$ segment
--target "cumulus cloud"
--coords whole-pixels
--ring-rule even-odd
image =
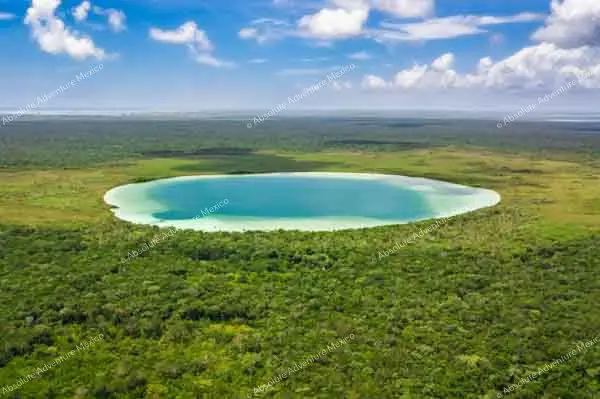
[[[394,78],[389,84],[390,87],[396,87],[405,89],[414,88],[427,88],[450,87],[456,84],[457,74],[452,68],[454,64],[454,55],[450,53],[446,53],[435,60],[429,65],[416,65],[409,69],[403,70],[397,73]]]
[[[31,5],[27,11],[24,23],[30,26],[33,37],[43,51],[52,54],[67,54],[76,59],[81,60],[91,57],[102,59],[106,57],[105,51],[101,48],[97,48],[91,38],[69,29],[60,18],[56,16],[56,12],[61,3],[61,0],[32,0]]]
[[[190,21],[183,24],[174,30],[164,30],[157,28],[151,28],[149,32],[151,38],[157,41],[173,44],[188,45],[193,47],[201,51],[213,51],[213,46],[204,31],[199,29],[196,23],[192,21]]]
[[[489,30],[492,26],[543,21],[544,25],[531,36],[539,43],[524,48],[501,60],[495,61],[488,57],[483,58],[467,72],[456,71],[454,54],[446,53],[426,64],[417,64],[399,71],[388,79],[375,75],[368,75],[363,78],[362,86],[371,89],[391,89],[490,88],[497,89],[554,87],[585,76],[585,80],[580,83],[585,87],[600,87],[600,0],[551,0],[551,15],[524,12],[509,16],[473,15],[457,15],[438,18],[433,17],[435,0],[329,0],[328,5],[298,19],[295,26],[277,30],[278,37],[291,36],[313,39],[320,43],[332,43],[340,39],[367,37],[380,42],[402,42],[440,40],[489,33],[490,44],[498,44],[504,40],[502,35]],[[375,28],[366,26],[373,9],[400,18],[420,18],[420,21],[396,22],[383,21]],[[239,32],[240,37],[264,42],[267,36],[258,23]],[[367,59],[369,55],[362,52],[347,55],[353,59]],[[316,71],[296,70],[286,70],[284,74],[316,73]]]
[[[434,10],[434,0],[374,0],[373,3],[374,8],[384,11],[399,17],[411,18],[422,17],[426,17],[432,15]]]
[[[587,45],[596,46],[600,44],[600,1],[596,0],[553,0],[551,4],[551,15],[547,20],[545,26],[536,31],[533,36],[535,40],[554,43],[562,47],[578,47]]]
[[[165,30],[157,28],[151,28],[148,33],[153,40],[165,43],[179,45],[183,45],[187,46],[193,59],[200,64],[221,68],[231,68],[236,65],[232,62],[221,60],[215,57],[212,52],[215,48],[204,31],[198,28],[197,24],[192,21],[188,21],[177,28],[173,30]]]
[[[391,81],[386,81],[382,78],[376,76],[364,77],[363,86],[370,89],[394,88],[403,89],[477,88],[492,88],[496,89],[557,87],[575,79],[585,78],[581,86],[588,87],[600,87],[600,49],[585,46],[575,49],[562,49],[551,43],[542,43],[538,45],[524,48],[511,56],[495,63],[488,57],[482,58],[473,72],[461,74],[454,70],[454,55],[450,53],[445,54],[435,60],[430,64],[418,65],[399,71]]]
[[[587,87],[594,87],[600,85],[600,50],[596,48],[584,47],[573,49],[563,49],[552,43],[542,43],[538,45],[524,48],[513,55],[496,63],[490,62],[489,58],[485,58],[480,61],[477,72],[473,75],[467,76],[469,84],[473,84],[484,87],[519,88],[556,87],[576,78],[587,76],[586,81],[582,84]]]
[[[333,41],[358,37],[368,37],[380,42],[420,41],[447,39],[488,32],[485,27],[504,24],[529,22],[543,20],[545,15],[530,13],[524,13],[508,16],[492,16],[458,15],[440,18],[430,18],[434,10],[434,0],[329,0],[328,6],[298,19],[294,27],[286,22],[267,18],[253,21],[249,26],[239,30],[239,37],[243,39],[253,39],[260,43],[285,37],[300,37],[316,40],[320,43],[331,44]],[[367,27],[371,10],[377,10],[401,18],[424,18],[421,22],[382,22],[379,27]]]
[[[390,88],[392,86],[382,78],[378,76],[374,75],[366,75],[363,79],[362,83],[362,87],[368,89],[378,90]]]
[[[455,59],[454,54],[450,53],[446,53],[437,59],[433,61],[431,65],[432,69],[440,71],[445,71],[449,70],[453,67]]]
[[[367,35],[365,28],[372,8],[401,17],[424,17],[429,15],[433,12],[434,0],[330,0],[331,5],[313,14],[303,16],[297,22],[297,36],[329,41]]]
[[[516,89],[556,88],[577,80],[579,86],[587,88],[600,88],[600,0],[553,0],[551,4],[552,13],[545,18],[544,25],[533,34],[533,38],[540,43],[523,48],[510,56],[496,62],[489,57],[484,57],[470,72],[462,73],[456,70],[454,66],[455,56],[450,53],[445,54],[428,64],[422,64],[400,70],[389,80],[373,75],[366,76],[363,80],[363,87],[371,89],[430,89],[453,88]],[[478,16],[458,16],[433,19],[413,24],[395,24],[385,23],[381,25],[394,35],[394,39],[403,40],[429,39],[480,33],[485,26],[520,22],[534,21],[541,18],[539,14],[524,13],[506,17]]]
[[[353,6],[348,8],[326,8],[321,10],[315,14],[305,16],[300,19],[297,24],[301,35],[309,37],[327,40],[345,38],[361,35],[369,14],[369,8],[366,6],[359,7],[357,2],[357,7]]]

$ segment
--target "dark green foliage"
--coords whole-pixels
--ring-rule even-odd
[[[48,120],[38,119],[20,120],[4,127],[0,132],[0,167],[32,167],[37,166],[74,167],[103,162],[123,162],[127,159],[148,157],[157,158],[207,159],[227,165],[220,171],[232,173],[240,171],[262,172],[267,164],[278,161],[276,157],[254,154],[259,150],[316,151],[344,150],[397,151],[433,148],[445,146],[494,148],[508,152],[536,152],[549,156],[587,156],[600,154],[600,136],[593,125],[582,123],[565,124],[545,122],[528,122],[516,123],[505,129],[497,129],[495,121],[461,120],[401,120],[389,117],[337,118],[288,118],[270,121],[247,130],[247,120],[182,119],[177,121],[134,117],[84,119],[75,117],[62,117]],[[282,165],[273,165],[269,171],[309,170],[320,165],[288,165],[281,158]],[[247,163],[256,165],[247,170]]]
[[[276,390],[292,392],[303,385],[315,393],[355,392],[360,397],[395,397],[399,390],[420,397],[479,397],[489,391],[498,390],[571,350],[575,343],[597,337],[600,325],[595,306],[600,299],[600,236],[560,243],[540,243],[522,250],[506,248],[501,256],[459,247],[416,244],[396,255],[368,265],[375,250],[386,247],[388,236],[402,234],[403,227],[343,233],[206,234],[184,231],[114,272],[110,270],[124,252],[139,245],[117,224],[85,231],[3,228],[2,282],[2,365],[6,367],[17,358],[27,356],[32,365],[51,360],[42,355],[54,346],[60,355],[100,331],[108,337],[98,347],[62,365],[47,378],[53,388],[74,389],[71,380],[79,380],[93,397],[135,396],[145,391],[149,381],[159,381],[173,394],[224,392],[230,398],[267,380],[269,376],[322,349],[337,338],[354,332],[356,339],[340,352],[335,352],[289,379]],[[558,396],[563,385],[573,383],[579,366],[589,369],[600,366],[600,351],[593,349],[541,378],[543,382],[522,387],[520,397],[537,397],[544,391]],[[45,249],[57,235],[76,243],[83,232],[85,236],[103,235],[103,244],[88,242],[88,250],[66,252],[48,262]],[[28,250],[29,268],[14,267],[24,242],[38,244]],[[579,374],[581,397],[598,385],[593,377]],[[189,380],[196,374],[211,382],[211,388],[199,388]],[[15,365],[0,373],[5,384],[21,368]],[[137,227],[148,241],[155,235],[154,229]],[[38,383],[34,380],[21,389],[32,395]],[[236,332],[212,328],[216,325],[238,326]],[[326,272],[322,266],[329,260],[336,268]],[[327,375],[336,383],[332,387],[321,376]],[[127,371],[119,372],[123,360],[129,364]],[[446,231],[435,235],[443,244]],[[103,383],[97,373],[106,373],[108,380]],[[190,257],[190,253],[203,253],[202,259]],[[258,358],[246,367],[250,354]],[[398,373],[404,376],[399,386]]]
[[[282,381],[262,396],[269,398],[495,398],[503,389],[600,334],[600,230],[573,225],[572,218],[585,210],[587,218],[597,218],[597,200],[591,186],[576,192],[583,199],[575,205],[570,188],[555,193],[548,184],[565,173],[564,168],[551,173],[540,153],[593,165],[600,145],[600,136],[583,132],[560,132],[558,126],[540,130],[533,125],[499,131],[489,122],[405,121],[361,118],[343,121],[335,119],[271,121],[249,131],[240,121],[58,120],[44,123],[29,121],[14,123],[0,131],[0,159],[7,175],[31,168],[74,167],[113,174],[115,163],[128,164],[154,157],[194,161],[175,170],[230,173],[317,169],[341,165],[333,161],[298,160],[258,150],[360,151],[366,161],[356,169],[406,174],[406,164],[379,163],[373,168],[367,158],[389,153],[403,160],[410,151],[427,151],[450,144],[457,147],[482,146],[498,155],[498,149],[528,154],[532,164],[487,164],[481,159],[469,159],[465,169],[431,168],[419,157],[425,175],[496,188],[515,187],[502,205],[455,218],[392,255],[380,258],[379,253],[429,226],[431,222],[332,233],[262,232],[225,234],[179,231],[139,256],[122,263],[130,253],[164,232],[157,228],[133,225],[111,219],[108,207],[86,208],[85,212],[105,212],[100,222],[60,222],[27,226],[0,218],[0,390],[101,333],[105,338],[5,396],[15,398],[239,398],[336,341],[353,333],[356,338]],[[600,396],[600,347],[593,347],[518,389],[511,397],[523,399],[592,399]],[[562,201],[577,211],[539,213],[542,205]],[[126,174],[119,178],[144,181],[166,171],[151,166],[136,178]],[[60,190],[45,200],[65,203],[71,199]],[[14,198],[14,184],[0,193],[1,198]],[[588,181],[594,181],[598,169],[585,169]],[[83,197],[98,193],[83,190]]]

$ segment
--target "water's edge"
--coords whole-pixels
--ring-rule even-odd
[[[127,184],[113,188],[104,195],[104,200],[117,218],[136,224],[142,224],[210,232],[223,231],[229,232],[287,230],[314,231],[333,231],[409,223],[432,219],[446,218],[497,205],[501,200],[501,196],[493,190],[472,187],[430,179],[402,176],[364,173],[308,172],[253,174],[241,175],[208,175],[184,176],[139,183]],[[411,189],[424,195],[434,213],[433,217],[407,220],[397,219],[385,221],[378,219],[356,217],[280,218],[273,219],[246,217],[228,217],[221,215],[215,216],[209,215],[187,220],[161,220],[151,216],[166,209],[160,204],[152,200],[148,194],[150,190],[164,184],[172,184],[173,182],[206,179],[240,179],[255,177],[280,177],[293,176],[361,180],[378,180],[388,184]]]

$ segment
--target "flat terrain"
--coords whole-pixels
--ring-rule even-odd
[[[358,119],[295,119],[265,122],[258,130],[245,129],[245,121],[171,121],[62,119],[18,122],[0,130],[0,356],[0,390],[102,333],[104,338],[9,394],[9,398],[472,398],[600,398],[600,345],[592,346],[506,395],[503,390],[600,334],[600,133],[595,125],[517,124],[498,131],[494,122]],[[378,254],[431,226],[433,222],[330,233],[265,232],[227,234],[179,231],[124,264],[121,260],[165,232],[116,220],[101,198],[108,189],[125,183],[192,174],[279,172],[284,171],[373,172],[427,177],[496,190],[504,198],[499,206],[456,217],[387,257]],[[352,333],[354,338],[254,397],[256,388]]]

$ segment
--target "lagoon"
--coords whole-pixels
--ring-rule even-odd
[[[235,232],[256,230],[267,231],[274,230],[329,231],[391,225],[452,216],[495,205],[500,201],[500,195],[493,191],[428,179],[391,175],[352,173],[309,172],[305,173],[281,173],[238,175],[187,176],[126,185],[114,188],[107,192],[104,198],[106,203],[112,206],[115,217],[132,223],[191,229],[210,232],[221,231]]]

